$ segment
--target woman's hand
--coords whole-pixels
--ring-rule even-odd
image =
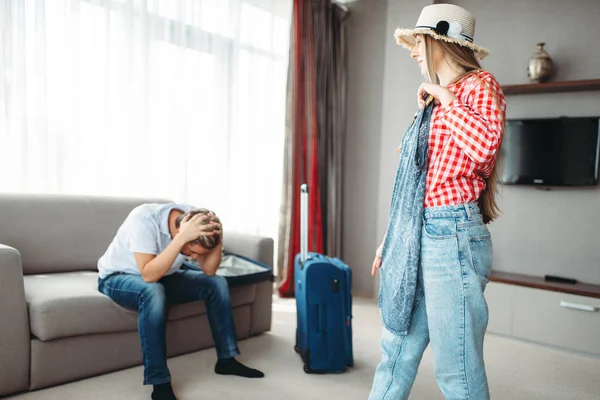
[[[446,106],[453,100],[457,98],[450,90],[445,87],[435,84],[427,82],[423,82],[420,86],[418,90],[417,97],[418,105],[419,109],[423,109],[425,105],[425,101],[428,95],[433,95],[436,104],[442,104],[442,106]]]
[[[382,262],[382,253],[383,243],[382,243],[377,250],[376,253],[372,268],[372,276],[376,276],[375,275],[377,271],[381,266]]]

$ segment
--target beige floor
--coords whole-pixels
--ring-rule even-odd
[[[295,306],[293,300],[275,299],[272,332],[244,341],[240,345],[243,354],[241,360],[264,371],[267,378],[256,380],[218,376],[211,371],[216,357],[212,349],[171,359],[169,363],[174,380],[173,385],[180,400],[193,399],[263,399],[268,400],[319,399],[334,399],[363,400],[367,398],[374,370],[379,358],[379,340],[381,326],[375,302],[355,298],[354,317],[354,343],[356,367],[347,373],[339,375],[305,375],[299,358],[293,351],[295,324]],[[593,400],[600,400],[600,358],[588,357],[491,335],[487,335],[485,348],[489,381],[493,399]],[[141,385],[142,367],[134,368],[10,398],[16,400],[62,400],[66,399],[95,400],[149,399],[150,389]],[[410,399],[443,399],[434,379],[431,355],[427,350]]]

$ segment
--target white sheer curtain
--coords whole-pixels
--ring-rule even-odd
[[[226,228],[277,237],[282,168],[290,21],[292,0],[0,0],[0,192],[60,193],[117,196],[147,196],[168,198],[214,209],[221,217]]]

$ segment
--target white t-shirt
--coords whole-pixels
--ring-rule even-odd
[[[172,241],[168,225],[168,218],[171,210],[176,209],[186,212],[194,208],[188,205],[168,203],[166,204],[143,204],[132,210],[118,230],[112,242],[102,257],[98,261],[99,277],[104,278],[113,273],[118,272],[141,275],[134,258],[134,252],[159,255]],[[170,269],[165,275],[173,274],[180,268],[185,258],[183,254],[179,254],[173,263]]]

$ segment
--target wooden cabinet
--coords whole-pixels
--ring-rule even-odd
[[[485,296],[488,303],[489,312],[488,331],[505,335],[512,335],[513,317],[514,287],[515,286],[490,282],[487,286],[485,293]]]
[[[485,294],[490,312],[490,318],[487,331],[517,338],[577,351],[600,355],[600,298],[592,296],[567,293],[560,291],[508,283],[502,283],[493,281],[488,284]]]
[[[600,339],[599,335],[600,329],[600,299],[522,287],[514,287],[514,305],[512,335],[518,338],[526,339],[575,350],[592,353],[600,354]]]

